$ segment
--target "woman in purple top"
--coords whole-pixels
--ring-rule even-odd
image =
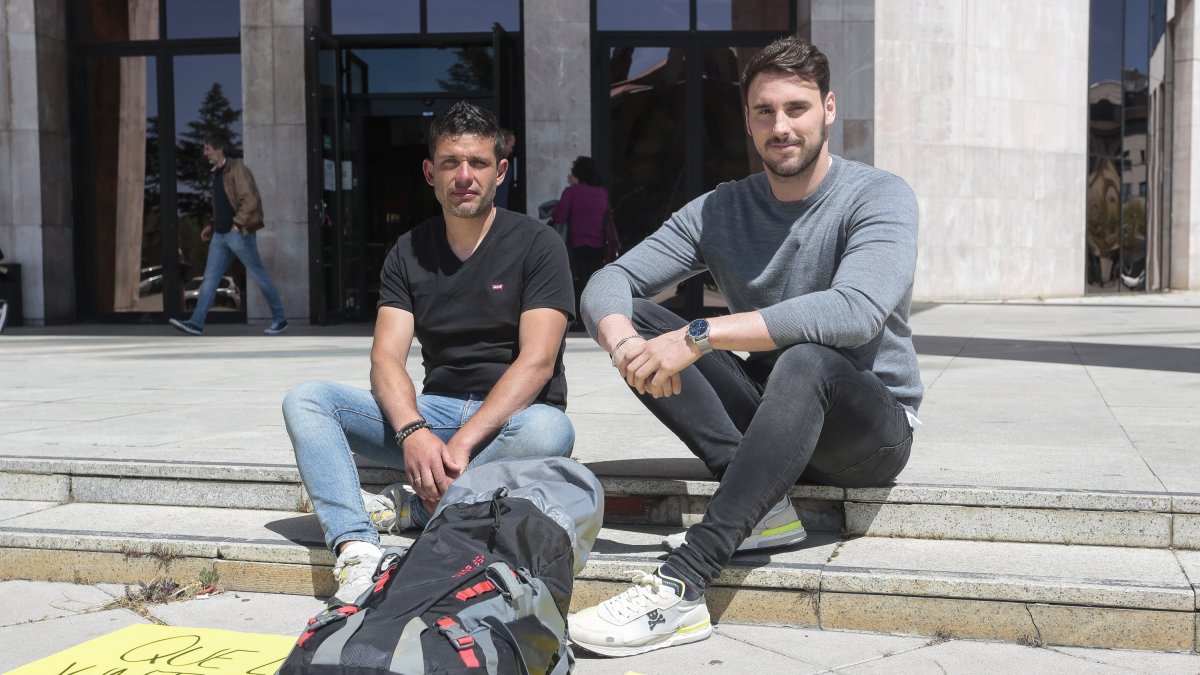
[[[571,251],[571,262],[575,286],[576,318],[571,329],[583,329],[579,317],[579,303],[581,292],[591,275],[603,266],[605,239],[605,216],[609,208],[607,190],[601,186],[599,173],[594,160],[586,156],[578,156],[574,162],[568,177],[569,186],[563,191],[550,223],[568,223],[568,241]]]

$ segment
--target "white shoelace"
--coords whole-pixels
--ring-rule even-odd
[[[623,593],[608,600],[604,604],[612,614],[623,619],[640,615],[644,613],[649,609],[658,607],[658,602],[662,595],[663,582],[661,578],[655,574],[636,570],[627,570],[626,573],[631,575],[633,586]]]
[[[363,564],[366,560],[361,555],[348,556],[345,561],[338,565],[335,570],[336,577],[340,583],[345,584],[359,579],[364,576],[371,576],[374,571],[374,565]]]

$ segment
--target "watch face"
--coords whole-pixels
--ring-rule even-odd
[[[700,339],[706,337],[709,331],[709,325],[707,321],[703,319],[697,319],[689,324],[688,331],[688,335],[694,339]]]

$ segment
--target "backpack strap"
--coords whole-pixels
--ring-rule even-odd
[[[456,650],[466,668],[478,668],[480,664],[474,652],[475,641],[454,618],[447,616],[437,620],[434,624]]]
[[[321,643],[314,653],[311,663],[313,665],[340,665],[342,652],[346,644],[362,624],[367,613],[366,611],[357,611],[349,616],[341,626]]]
[[[515,605],[526,592],[521,579],[508,563],[499,561],[488,566],[485,576],[495,582],[503,594]]]
[[[427,628],[426,624],[418,617],[413,617],[405,626],[398,641],[390,663],[389,670],[394,673],[410,674],[420,674],[425,672],[425,666],[423,652],[420,637]]]

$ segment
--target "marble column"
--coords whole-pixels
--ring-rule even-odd
[[[67,97],[67,56],[64,0],[0,0],[0,244],[9,262],[21,264],[24,316],[27,326],[73,320],[75,312],[74,264],[72,236],[70,151]]]
[[[1013,2],[981,3],[966,0],[931,0],[919,3],[875,3],[875,165],[905,178],[918,196],[921,220],[914,297],[924,300],[943,300],[1075,296],[1083,294],[1086,210],[1088,51],[1089,0],[1033,4]]]
[[[289,320],[309,320],[307,145],[305,78],[306,26],[316,24],[319,0],[242,0],[241,5],[241,43],[243,110],[243,141],[246,165],[253,171],[262,197],[266,227],[258,232],[258,244],[264,263],[279,291]],[[252,322],[269,322],[271,314],[260,292],[247,290],[247,319]]]
[[[1200,290],[1200,199],[1195,198],[1200,192],[1200,112],[1200,70],[1195,38],[1200,21],[1200,15],[1195,0],[1178,0],[1175,4],[1175,19],[1172,24],[1175,50],[1174,127],[1171,218],[1168,258],[1170,269],[1168,280],[1168,287],[1179,290]]]
[[[875,72],[875,0],[809,0],[810,40],[830,59],[831,87],[837,98],[837,121],[830,131],[830,151],[845,158],[872,164],[874,160]],[[806,24],[805,18],[801,17],[801,28]]]
[[[524,28],[525,90],[527,209],[531,215],[537,216],[537,206],[544,201],[558,198],[566,185],[566,176],[575,157],[591,154],[591,63],[588,0],[524,0]]]

